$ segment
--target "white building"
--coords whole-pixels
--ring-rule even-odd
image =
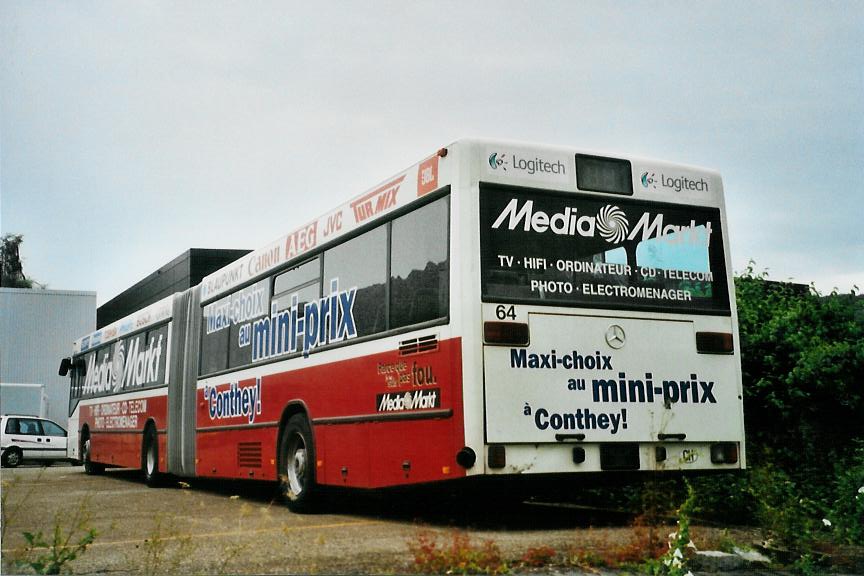
[[[0,288],[0,413],[27,413],[46,416],[64,426],[68,417],[69,379],[57,375],[61,359],[71,355],[73,340],[96,329],[96,293],[79,291]]]

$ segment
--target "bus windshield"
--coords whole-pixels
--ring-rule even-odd
[[[482,300],[522,303],[685,313],[730,314],[729,300],[719,208],[666,204],[619,197],[606,197],[482,185],[480,197],[482,280]]]

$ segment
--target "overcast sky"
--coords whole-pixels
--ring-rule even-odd
[[[53,289],[96,290],[100,305],[189,248],[258,248],[462,136],[493,137],[623,152],[719,169],[726,187],[733,267],[740,272],[751,258],[774,279],[816,284],[820,290],[864,288],[864,2],[447,2],[48,2],[0,0],[0,233],[23,233],[24,273]]]

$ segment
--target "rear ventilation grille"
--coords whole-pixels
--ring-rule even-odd
[[[261,468],[262,464],[262,449],[261,442],[242,442],[238,444],[237,459],[238,467],[255,468]]]
[[[438,342],[437,335],[429,335],[400,342],[399,349],[400,356],[406,356],[410,355],[436,351],[438,348]]]

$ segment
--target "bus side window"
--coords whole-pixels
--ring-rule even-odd
[[[155,380],[144,383],[148,386],[164,385],[166,374],[168,331],[168,324],[155,329],[149,330],[147,334],[147,348],[162,350],[158,356],[158,364],[156,367]]]
[[[255,321],[270,315],[268,305],[270,298],[270,278],[266,278],[231,295],[231,302],[232,316],[228,340],[228,368],[235,368],[250,364],[252,360],[252,334]]]
[[[390,329],[419,323],[448,316],[449,306],[448,198],[443,198],[395,220],[392,225],[390,286]]]
[[[324,253],[324,286],[325,296],[329,294],[334,280],[338,280],[338,291],[343,292],[348,290],[357,289],[353,310],[357,333],[360,337],[386,331],[385,291],[387,279],[387,225],[382,225],[374,229],[329,250]]]
[[[227,368],[228,358],[228,348],[230,313],[230,295],[204,307],[201,331],[200,358],[199,374],[203,375]]]
[[[276,277],[274,282],[272,307],[274,312],[278,312],[290,308],[296,299],[298,319],[303,317],[306,303],[316,300],[321,296],[320,283],[320,259],[316,258],[298,266]],[[297,350],[303,350],[303,336],[301,332],[297,337]]]

